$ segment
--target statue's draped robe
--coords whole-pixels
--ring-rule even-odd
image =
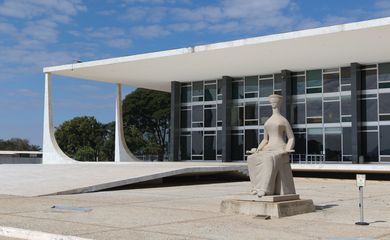
[[[276,195],[295,194],[295,188],[293,180],[292,172],[289,160],[288,154],[284,151],[261,151],[254,154],[248,156],[248,166],[249,174],[253,189],[257,190],[264,191],[266,195]]]
[[[269,138],[268,143],[263,149],[249,156],[247,160],[248,164],[248,169],[251,182],[253,189],[258,192],[263,191],[267,195],[275,195],[296,194],[291,167],[289,161],[289,156],[285,149],[286,149],[286,144],[284,141],[286,131],[293,137],[291,127],[285,118],[279,116],[277,117],[268,119],[264,126]]]

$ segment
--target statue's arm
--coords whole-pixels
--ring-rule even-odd
[[[294,152],[295,139],[291,126],[287,120],[286,121],[286,133],[288,140],[286,146],[286,151],[289,152]]]
[[[257,151],[262,151],[262,150],[268,143],[268,141],[269,137],[267,132],[264,128],[264,133],[263,137],[264,135],[263,139],[260,143],[257,149]]]

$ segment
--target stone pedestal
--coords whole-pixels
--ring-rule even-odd
[[[222,200],[220,208],[221,212],[226,213],[242,214],[246,215],[255,216],[270,216],[273,218],[278,218],[312,212],[316,211],[312,200],[306,199],[300,199],[298,194],[292,194],[290,195],[283,195],[265,196],[261,198],[254,196],[243,197],[238,199],[232,199]]]

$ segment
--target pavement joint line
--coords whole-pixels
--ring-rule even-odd
[[[202,220],[209,220],[209,219],[234,217],[236,218],[238,216],[235,214],[230,214],[226,215],[223,215],[219,217],[212,217],[201,219],[186,220],[182,221],[178,221],[173,223],[165,224],[159,224],[148,226],[142,227],[140,230],[139,227],[133,228],[130,229],[134,230],[138,230],[149,231],[144,228],[155,227],[160,226],[173,224],[188,223],[195,221]],[[274,226],[276,227],[271,226],[267,226],[268,228],[274,231],[280,231],[280,226]],[[306,237],[312,237],[312,236],[305,234],[303,234],[300,232],[291,231],[298,235],[302,235]],[[240,217],[253,219],[253,217],[251,216],[239,215]],[[160,233],[167,234],[166,232],[154,231],[148,230],[151,232],[155,232]],[[200,238],[197,236],[192,236],[198,238]],[[274,220],[278,220],[280,219],[276,219]]]
[[[196,221],[199,221],[212,219],[223,218],[233,216],[235,215],[224,215],[209,217],[200,218],[196,218],[184,220],[171,222],[155,224],[151,225],[136,226],[131,228],[132,229],[141,229],[145,228],[161,226],[173,224],[188,223]]]
[[[209,210],[201,210],[195,209],[179,208],[169,207],[153,206],[147,206],[137,205],[133,205],[136,207],[148,208],[157,209],[172,210],[183,211],[187,211],[203,213],[220,213],[219,211],[219,208],[217,209],[218,211],[214,212],[213,212]]]
[[[109,229],[102,230],[98,230],[86,232],[75,234],[78,236],[83,236],[93,234],[102,233],[114,231],[118,231],[129,230],[131,229],[125,228],[119,228],[105,227]]]
[[[79,236],[85,236],[91,234],[102,233],[106,233],[114,231],[133,231],[151,233],[157,233],[169,236],[172,236],[185,237],[185,239],[189,237],[188,235],[173,233],[169,233],[158,231],[145,230],[133,228],[121,228],[117,229],[107,230],[100,231],[96,231],[88,233],[76,234]],[[197,239],[209,240],[213,240],[212,239],[201,237],[196,236]]]
[[[95,208],[100,208],[112,206],[132,206],[138,208],[146,208],[144,207],[156,209],[157,208],[169,210],[194,211],[204,213],[204,212],[208,212],[210,211],[205,211],[193,209],[172,208],[168,207],[148,206],[144,206],[138,205],[144,203],[157,202],[155,201],[149,200],[151,201],[143,201],[128,203],[108,203],[100,205],[86,206],[82,206],[88,208],[92,208],[92,210]],[[46,212],[50,209],[38,209],[40,210],[29,211],[15,212],[5,213],[1,213],[0,211],[0,214],[6,215],[25,216],[23,215],[17,215],[19,214],[38,213],[42,212]],[[173,199],[168,199],[157,201],[158,202],[164,202],[176,200],[185,200],[198,199],[202,199],[204,198],[209,199],[209,197],[185,197],[187,198]]]
[[[82,222],[72,221],[60,219],[47,218],[41,217],[35,217],[22,215],[4,214],[0,214],[1,215],[17,217],[26,218],[34,220],[34,219],[37,220],[37,219],[41,220],[54,221],[66,223],[87,225],[96,227],[113,228],[117,229],[121,229],[121,227],[111,226],[104,225],[92,223],[88,223]]]
[[[125,228],[127,227],[120,227],[109,225],[103,225],[90,223],[78,222],[69,221],[60,219],[56,219],[39,217],[35,217],[19,215],[5,214],[2,215],[9,215],[19,217],[24,217],[34,219],[52,220],[57,221],[71,223],[79,224],[83,224],[93,226],[111,228],[115,228],[115,230],[126,229],[132,230],[141,228],[159,226],[180,223],[184,223],[202,220],[214,219],[218,218],[222,218],[227,217],[234,216],[236,215],[228,214],[222,214],[217,216],[207,217],[195,218],[186,220],[169,222],[151,225],[144,225],[131,227]],[[192,212],[194,210],[188,210],[176,209],[179,210],[186,211],[190,211]]]
[[[162,203],[162,202],[179,201],[189,200],[196,199],[201,199],[220,198],[225,197],[225,196],[218,195],[219,196],[215,196],[193,197],[188,196],[181,198],[175,198],[160,200],[150,200],[144,201],[124,202],[119,203],[105,202],[100,202],[103,203],[107,203],[103,205],[87,206],[86,207],[94,208],[95,207],[102,207],[115,205],[116,206],[125,206],[130,205],[135,206],[138,204],[149,203],[153,202],[157,202]],[[228,198],[229,197],[237,197],[238,193],[237,195],[232,195],[226,196]],[[152,206],[151,207],[152,208],[156,208],[157,207]],[[140,206],[141,207],[145,207],[145,206]],[[169,208],[167,209],[171,209],[173,208]],[[146,206],[147,207],[149,207],[151,206]],[[184,210],[186,210],[187,209],[182,209]],[[177,209],[180,210],[182,210],[181,209]]]
[[[44,232],[28,230],[28,229],[15,228],[11,227],[0,226],[0,236],[23,239],[34,240],[54,240],[58,239],[65,240],[89,240],[86,238],[82,238],[74,236],[67,235],[53,234]]]
[[[47,218],[43,217],[36,217],[20,215],[7,214],[3,214],[1,215],[5,215],[17,217],[22,217],[32,219],[38,219],[43,220],[54,221],[70,223],[77,224],[81,224],[99,227],[113,228],[118,229],[124,229],[124,227],[120,227],[109,225],[103,225],[85,222],[77,222],[60,219]],[[196,218],[187,220],[170,222],[162,223],[153,225],[149,225],[145,226],[146,225],[137,226],[126,228],[127,229],[135,229],[152,226],[167,225],[174,223],[190,222],[193,221],[204,220],[218,218],[226,217],[232,215],[220,215],[218,216],[202,218]],[[186,211],[188,210],[183,210]]]
[[[91,202],[98,203],[102,203],[102,205],[87,206],[83,206],[86,207],[93,208],[100,207],[113,206],[111,205],[118,206],[123,206],[140,204],[144,203],[159,202],[179,201],[181,201],[195,199],[210,199],[210,196],[199,197],[195,197],[189,196],[182,197],[178,196],[181,198],[175,198],[173,197],[169,199],[157,200],[136,201],[132,202],[121,202],[117,203],[113,202],[107,202],[101,201],[91,200]],[[212,196],[211,198],[215,197],[216,198],[220,198],[225,196],[217,195],[219,196]],[[59,198],[57,199],[66,200],[73,200],[71,199],[63,198]],[[229,197],[233,197],[241,194],[235,194],[236,195],[226,196]],[[87,200],[79,200],[82,201],[89,201]],[[244,195],[245,195],[245,193],[241,193]],[[30,211],[33,212],[37,212],[35,211]],[[39,210],[37,211],[41,211],[43,210]]]
[[[314,203],[317,204],[325,204],[339,202],[357,201],[359,201],[358,195],[357,197],[352,198],[340,199],[334,201],[328,202],[330,201],[324,202],[320,202],[322,203],[316,202]],[[364,199],[374,199],[378,197],[384,197],[390,195],[390,194],[380,194],[382,195],[372,196],[364,196]]]
[[[377,236],[375,237],[378,239],[388,236],[390,236],[390,232],[388,233]]]
[[[82,207],[93,208],[98,208],[110,206],[126,206],[130,205],[135,206],[135,204],[149,203],[154,202],[166,202],[178,200],[182,200],[197,199],[205,198],[209,199],[209,197],[186,197],[188,196],[181,198],[175,198],[160,200],[149,200],[143,201],[125,202],[121,202],[117,203],[113,202],[103,202],[95,201],[91,200],[95,203],[103,203],[100,205],[92,205],[84,206]],[[38,211],[33,211],[19,212],[21,213],[40,212],[45,210],[36,210]],[[60,199],[63,200],[72,200],[70,199]]]
[[[168,235],[182,237],[188,238],[189,236],[187,235],[183,234],[173,233],[172,232],[168,233],[160,231],[154,231],[143,229],[131,229],[134,231],[144,232],[151,233],[156,233]],[[207,238],[199,236],[190,236],[190,237],[191,237],[204,240],[212,240],[211,238]]]
[[[317,224],[324,223],[342,225],[346,226],[357,227],[355,224],[355,221],[351,221],[350,223],[343,223],[337,222],[327,221],[323,219],[319,221],[320,220],[310,219],[310,222],[313,223],[319,223]],[[307,220],[296,218],[295,219],[293,215],[292,217],[288,217],[295,222],[301,222],[298,224],[302,225],[306,225],[307,224]],[[378,226],[369,226],[372,228],[388,229],[388,227]],[[290,220],[285,218],[284,218],[284,220]],[[387,234],[385,235],[390,235],[390,232]]]

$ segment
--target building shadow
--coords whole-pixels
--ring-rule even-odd
[[[183,186],[194,185],[201,185],[221,183],[238,182],[249,181],[248,177],[244,174],[233,171],[234,172],[213,173],[193,174],[189,174],[178,175],[156,179],[148,181],[120,186],[101,190],[102,191],[130,190],[132,189],[154,188]]]
[[[317,210],[323,210],[339,206],[338,204],[327,204],[325,205],[316,205],[315,208]]]
[[[380,220],[376,220],[378,221],[369,222],[369,224],[380,223],[384,223],[388,221]]]

